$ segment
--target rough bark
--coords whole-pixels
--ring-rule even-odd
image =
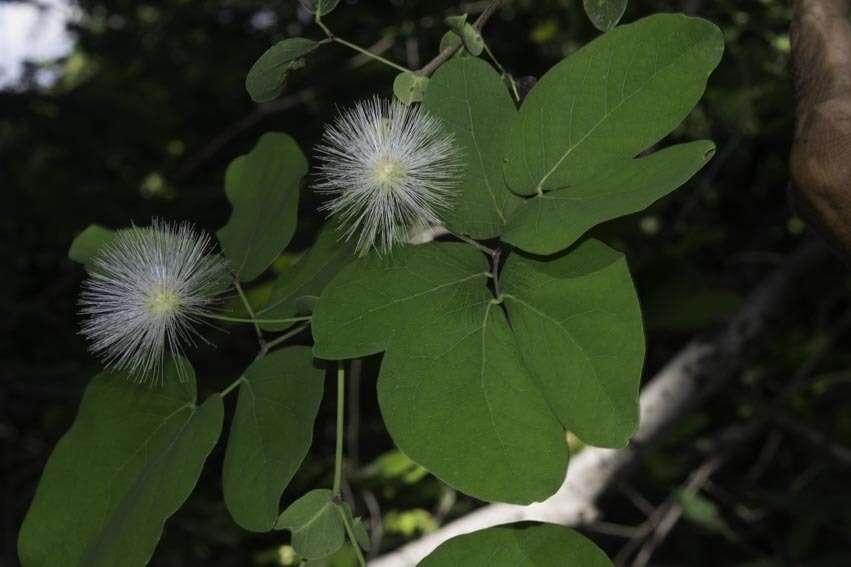
[[[851,266],[851,23],[849,19],[850,0],[792,0],[793,18],[790,30],[792,49],[792,70],[795,94],[796,127],[790,162],[792,180],[789,193],[792,204],[799,214]]]

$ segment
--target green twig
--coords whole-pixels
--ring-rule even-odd
[[[366,567],[367,564],[359,545],[354,534],[353,526],[351,524],[341,505],[336,505],[337,509],[344,527],[352,546],[354,549],[357,557],[358,563],[361,567]]]
[[[245,294],[239,281],[238,275],[234,280],[234,285],[248,314],[250,315],[261,349],[265,348],[265,340],[262,331],[259,326],[259,324],[253,319],[256,319],[256,315],[252,307]],[[213,318],[218,318],[214,316]]]
[[[364,55],[374,60],[382,63],[401,72],[414,72],[407,68],[385,58],[355,44],[336,36],[322,21],[318,11],[315,18],[315,23],[321,28],[326,35],[327,39],[347,47]]]
[[[354,549],[360,566],[365,567],[366,562],[356,538],[351,524],[347,515],[343,510],[341,494],[342,482],[342,472],[345,407],[345,372],[344,363],[340,360],[337,367],[337,386],[336,439],[334,473],[332,491],[337,503],[336,507],[342,521],[351,544]]]
[[[332,491],[335,496],[339,497],[341,492],[342,472],[343,444],[344,420],[345,394],[345,371],[343,362],[338,362],[337,373],[337,403],[336,442],[333,485]]]
[[[520,97],[514,80],[511,74],[507,72],[498,60],[487,44],[488,43],[484,43],[483,46],[486,53],[505,79],[507,79],[511,87],[512,93],[517,103],[520,103]]]
[[[464,235],[455,233],[453,231],[452,235],[466,243],[477,248],[481,251],[491,256],[495,255],[495,250],[488,247],[482,244],[475,240]]]
[[[285,334],[267,342],[265,348],[266,352],[267,352],[276,346],[295,336],[299,334],[306,329],[309,325],[309,323],[305,323],[286,333]]]
[[[228,386],[220,392],[220,396],[224,398],[232,391],[238,387],[241,383],[245,381],[244,376],[240,376],[239,378],[234,381]]]
[[[258,319],[253,317],[247,318],[232,317],[218,314],[206,314],[205,316],[209,318],[230,322],[243,323],[253,323],[259,332],[259,324],[274,324],[295,323],[304,321],[308,321],[312,318],[308,316],[279,319]]]

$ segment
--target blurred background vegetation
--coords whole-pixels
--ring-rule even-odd
[[[249,150],[264,131],[290,132],[308,153],[336,108],[378,91],[389,96],[394,72],[335,46],[317,51],[308,67],[293,74],[282,98],[262,106],[252,103],[242,87],[247,69],[266,48],[286,36],[321,37],[296,1],[217,0],[103,1],[77,0],[70,25],[75,44],[66,58],[29,65],[21,79],[0,89],[0,185],[7,201],[0,209],[2,284],[0,419],[2,522],[0,565],[16,565],[16,535],[50,450],[72,421],[84,386],[99,369],[77,333],[76,296],[83,271],[66,256],[72,238],[93,221],[112,228],[149,223],[151,216],[191,220],[212,232],[226,222],[229,212],[221,181],[228,161]],[[604,496],[602,521],[582,529],[615,557],[633,542],[661,504],[678,501],[685,513],[653,557],[656,565],[851,565],[851,495],[847,446],[851,443],[851,382],[849,340],[851,278],[837,260],[831,260],[812,272],[732,382],[694,411],[644,457],[638,469]],[[807,236],[805,228],[786,205],[787,159],[794,117],[788,72],[790,10],[785,0],[633,0],[623,22],[662,11],[684,11],[710,19],[723,28],[728,49],[704,99],[672,139],[713,138],[720,147],[716,157],[697,178],[647,211],[603,226],[598,235],[627,252],[645,310],[649,348],[645,375],[649,377],[694,336],[712,332],[745,303],[747,293]],[[386,551],[480,505],[445,486],[394,450],[377,410],[374,384],[379,358],[368,359],[353,396],[347,494],[359,513],[371,519],[373,540]],[[220,443],[187,505],[168,522],[153,565],[282,565],[292,561],[285,532],[262,535],[245,533],[232,522],[222,503],[220,478],[223,449]],[[327,21],[338,34],[416,69],[436,53],[446,15],[480,12],[488,2],[431,0],[347,0]],[[596,35],[577,0],[514,0],[489,21],[484,35],[505,67],[517,77],[536,77]],[[793,375],[804,376],[793,393],[771,407],[772,423],[737,450],[696,494],[682,489],[720,435],[758,413]],[[213,338],[221,345],[193,355],[203,394],[228,384],[255,354],[251,329],[235,328]],[[284,497],[287,502],[330,477],[334,434],[330,398],[318,418],[312,454]],[[290,263],[312,240],[323,220],[316,212],[317,198],[304,188],[298,236],[278,265]],[[351,564],[344,551],[334,564]]]

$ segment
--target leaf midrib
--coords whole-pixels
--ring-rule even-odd
[[[600,120],[591,127],[587,133],[574,144],[568,148],[552,167],[540,180],[536,186],[536,193],[540,195],[543,191],[543,185],[552,174],[559,168],[566,158],[603,124],[607,120],[626,103],[645,89],[659,73],[667,69],[678,62],[684,57],[696,49],[699,45],[705,41],[705,37],[696,42],[688,49],[684,50],[673,58],[665,65],[654,70],[644,83],[632,93],[623,99],[615,106],[603,114]]]

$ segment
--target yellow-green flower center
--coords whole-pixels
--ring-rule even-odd
[[[397,186],[404,180],[407,175],[406,171],[398,161],[389,159],[385,159],[376,164],[373,173],[375,182],[381,189],[391,189]]]
[[[159,289],[153,293],[149,299],[148,305],[151,312],[158,315],[163,315],[174,311],[180,306],[180,298],[175,292],[165,289]]]

